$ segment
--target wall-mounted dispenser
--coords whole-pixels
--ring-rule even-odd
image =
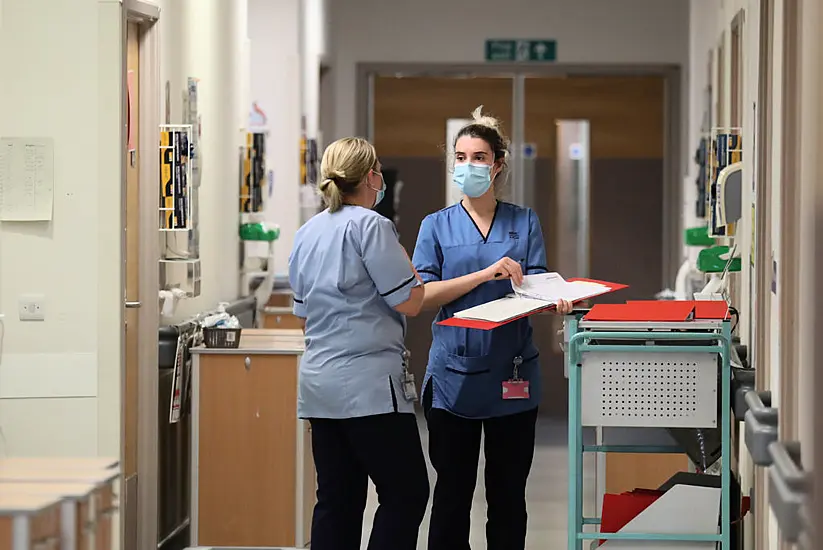
[[[727,236],[734,236],[736,224],[742,216],[742,174],[743,162],[738,162],[726,167],[719,173],[716,188],[717,195],[715,199],[716,209],[714,216],[717,226],[725,226]]]

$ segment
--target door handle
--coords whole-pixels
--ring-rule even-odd
[[[139,309],[142,305],[140,301],[126,301],[124,306],[128,309]]]

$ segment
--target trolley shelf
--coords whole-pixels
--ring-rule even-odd
[[[699,547],[714,548],[714,542],[720,550],[731,550],[731,453],[731,378],[730,355],[731,334],[729,321],[698,321],[678,323],[615,323],[581,321],[578,315],[566,319],[569,387],[569,485],[568,550],[582,550],[585,540],[620,541],[636,540],[665,542],[705,543]],[[681,453],[686,451],[678,444],[690,445],[679,439],[675,445],[583,445],[583,427],[665,428],[675,431],[694,429],[698,433],[705,429],[720,433],[720,460],[719,533],[717,528],[718,522],[687,534],[674,526],[656,525],[653,532],[629,532],[631,525],[617,533],[584,532],[583,526],[600,526],[601,518],[583,517],[583,453]],[[678,502],[678,492],[666,503]],[[716,491],[713,497],[713,506],[718,502]]]

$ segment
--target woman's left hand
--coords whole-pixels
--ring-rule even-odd
[[[559,315],[567,315],[571,313],[573,309],[573,303],[567,300],[561,299],[557,302],[556,309],[556,313]]]

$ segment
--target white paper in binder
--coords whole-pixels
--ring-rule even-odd
[[[718,530],[721,492],[719,488],[713,488],[685,485],[675,485],[618,531],[625,533],[674,534],[698,535],[696,534],[717,534]],[[609,540],[597,548],[601,550],[714,550],[717,542],[615,540]]]
[[[516,285],[512,282],[512,295],[463,310],[453,314],[457,318],[499,323],[520,317],[556,304],[562,299],[574,302],[608,292],[609,288],[604,285],[589,281],[567,281],[557,273],[544,273],[524,276],[522,285]]]

